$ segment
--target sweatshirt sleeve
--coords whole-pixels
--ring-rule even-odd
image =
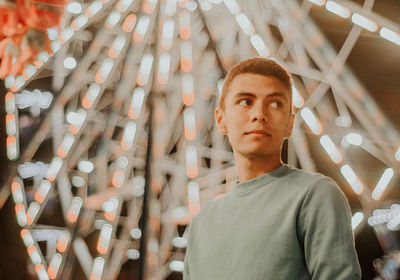
[[[298,226],[300,237],[304,247],[305,262],[312,279],[361,279],[361,273],[354,245],[354,239],[351,224],[351,212],[346,198],[335,182],[327,178],[324,178],[317,181],[310,189],[304,199],[299,215]]]

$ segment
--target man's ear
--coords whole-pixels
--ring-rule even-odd
[[[226,135],[227,133],[227,128],[226,128],[224,112],[219,106],[215,111],[215,116],[217,127],[220,133]]]
[[[292,132],[295,118],[295,114],[291,113],[289,117],[288,123],[286,129],[285,134],[285,138],[287,139],[291,137]]]

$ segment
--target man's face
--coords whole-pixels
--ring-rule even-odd
[[[294,116],[291,112],[290,90],[286,88],[283,83],[273,76],[264,76],[259,74],[247,73],[243,73],[238,75],[233,79],[225,97],[225,109],[216,108],[216,119],[218,128],[221,133],[227,135],[234,152],[249,158],[262,157],[280,157],[283,140],[290,137],[294,120]]]

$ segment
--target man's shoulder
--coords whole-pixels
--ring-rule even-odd
[[[307,171],[290,166],[289,167],[289,171],[286,179],[291,182],[297,185],[307,189],[311,189],[320,186],[337,186],[336,182],[331,178],[320,173],[312,172]]]

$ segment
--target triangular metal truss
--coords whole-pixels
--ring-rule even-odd
[[[150,279],[165,279],[174,271],[182,271],[185,245],[185,227],[203,205],[230,190],[235,181],[236,171],[230,146],[226,139],[217,132],[214,123],[214,112],[226,72],[236,62],[254,56],[271,56],[291,72],[294,80],[293,105],[298,112],[292,137],[288,144],[287,161],[308,171],[319,171],[313,152],[325,153],[331,167],[344,177],[343,189],[352,188],[361,203],[364,216],[371,215],[390,180],[399,169],[399,135],[345,63],[364,27],[355,23],[338,53],[308,15],[313,3],[308,1],[280,0],[249,1],[121,0],[99,0],[67,6],[64,27],[52,42],[53,55],[42,53],[35,65],[28,65],[21,77],[7,77],[6,84],[10,89],[6,96],[7,126],[7,150],[9,158],[16,161],[9,183],[22,238],[40,279],[77,279],[77,275],[92,279],[115,279],[127,261],[145,264],[142,272]],[[384,180],[373,191],[354,170],[362,170],[363,164],[347,156],[346,149],[361,138],[364,151],[371,154],[386,168]],[[50,109],[37,112],[38,100],[32,99],[32,82],[41,76],[52,76],[51,84],[41,90],[57,91]],[[380,28],[384,27],[396,34],[400,26],[371,12],[371,1],[360,7],[349,1],[339,1],[345,12],[367,16]],[[26,137],[17,116],[27,116],[39,123],[36,133],[20,151],[19,138]],[[39,242],[47,242],[46,252],[41,251]],[[311,1],[320,5],[329,5],[322,1]],[[32,107],[22,106],[22,99]]]

